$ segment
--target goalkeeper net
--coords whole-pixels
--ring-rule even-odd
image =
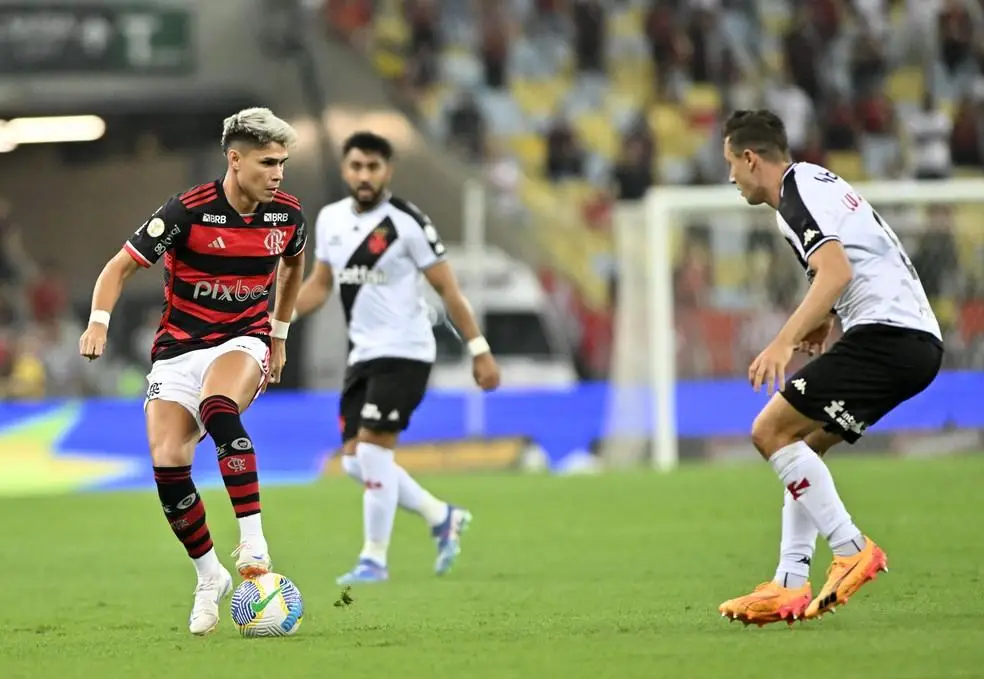
[[[672,469],[681,458],[719,458],[753,455],[747,432],[768,396],[753,393],[746,380],[748,365],[775,336],[802,298],[807,284],[805,274],[777,228],[772,209],[747,206],[733,186],[653,188],[644,203],[620,206],[615,216],[615,251],[618,273],[610,384],[601,454],[614,467],[649,459],[661,470]],[[984,409],[972,407],[984,392],[984,180],[957,179],[948,181],[859,183],[855,186],[896,232],[914,263],[942,327],[947,350],[944,371],[925,396],[933,398],[931,409],[918,396],[874,426],[856,447],[909,451],[923,445],[936,451],[958,446],[983,450]],[[797,354],[785,373],[789,376],[809,358]],[[926,435],[936,437],[932,445],[925,445]]]

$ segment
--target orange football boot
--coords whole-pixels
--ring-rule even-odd
[[[828,570],[827,580],[817,597],[811,602],[805,613],[805,618],[810,619],[818,618],[828,612],[835,612],[836,607],[846,604],[851,596],[869,581],[874,580],[879,572],[888,570],[886,553],[873,541],[865,535],[866,546],[857,554],[849,557],[835,556]]]
[[[801,618],[812,598],[812,590],[809,582],[797,589],[785,588],[772,580],[758,585],[752,593],[723,602],[719,607],[722,616],[728,618],[732,621],[739,620],[746,625],[753,624],[760,626],[771,623],[785,621],[790,624]]]

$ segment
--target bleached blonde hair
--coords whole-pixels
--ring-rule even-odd
[[[288,148],[292,147],[297,142],[297,133],[287,122],[278,117],[269,108],[255,107],[242,110],[224,119],[221,143],[223,151],[227,151],[233,142],[244,142],[259,147],[264,147],[272,143],[276,143]]]

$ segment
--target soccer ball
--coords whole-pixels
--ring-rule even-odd
[[[255,578],[246,580],[236,588],[231,600],[231,617],[243,637],[289,636],[295,633],[303,620],[303,601],[297,586],[285,576],[274,573],[268,573]]]

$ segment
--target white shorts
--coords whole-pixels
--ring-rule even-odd
[[[148,388],[144,407],[145,411],[150,400],[163,400],[178,403],[190,412],[198,424],[200,436],[204,437],[206,430],[200,417],[199,408],[204,377],[211,364],[222,355],[235,351],[244,351],[256,360],[261,369],[261,378],[257,388],[257,396],[268,376],[269,350],[263,341],[256,337],[239,337],[227,341],[217,346],[191,351],[172,358],[155,361],[147,378]]]

